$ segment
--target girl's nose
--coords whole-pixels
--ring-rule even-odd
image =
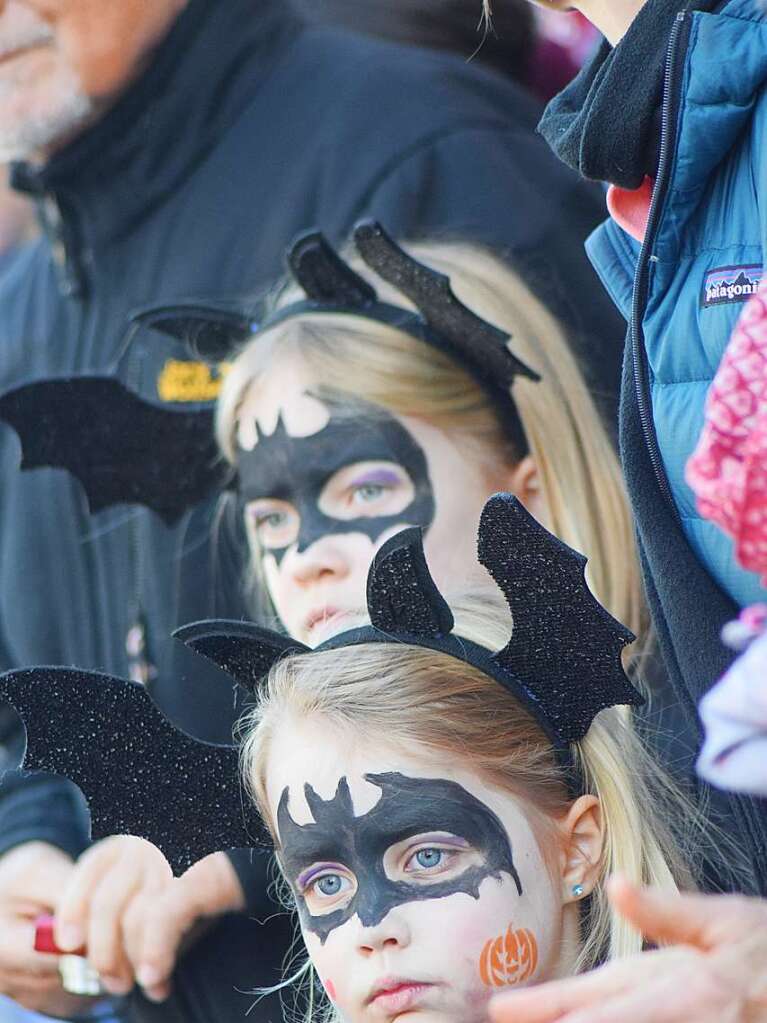
[[[305,551],[294,551],[290,556],[290,570],[296,581],[304,585],[315,582],[321,578],[336,577],[340,579],[346,577],[350,571],[350,560],[344,553],[342,540],[332,537],[322,537],[314,542]]]
[[[365,956],[388,949],[404,948],[410,944],[411,936],[410,929],[404,916],[398,909],[394,908],[377,924],[369,927],[361,924],[357,940],[358,949]]]

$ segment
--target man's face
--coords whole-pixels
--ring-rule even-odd
[[[39,155],[43,157],[68,141],[109,106],[143,68],[154,45],[161,40],[187,0],[0,0],[0,160],[23,159]]]

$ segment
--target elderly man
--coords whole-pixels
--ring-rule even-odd
[[[535,136],[536,106],[510,83],[454,57],[304,24],[276,0],[0,0],[0,159],[16,159],[14,185],[34,198],[45,233],[17,256],[0,280],[0,389],[25,379],[91,372],[112,373],[155,401],[193,402],[210,398],[216,379],[182,347],[143,330],[126,337],[126,318],[138,307],[193,297],[226,299],[256,293],[279,273],[284,247],[299,230],[317,224],[338,241],[361,214],[376,214],[396,235],[436,232],[485,242],[506,250],[549,304],[559,309],[585,346],[598,347],[617,369],[621,335],[581,253],[581,238],[600,215],[599,197],[559,165]],[[237,709],[222,683],[168,637],[174,626],[199,617],[243,614],[237,583],[228,579],[220,548],[209,543],[213,508],[201,505],[170,528],[144,509],[108,509],[91,518],[78,485],[54,469],[19,474],[17,440],[5,429],[0,438],[0,664],[75,663],[145,680],[157,701],[182,728],[210,741],[227,741]],[[69,929],[58,936],[67,948],[84,939],[111,992],[127,992],[138,978],[159,1009],[135,995],[133,1011],[152,1019],[230,1021],[244,1014],[254,999],[239,992],[276,982],[288,939],[288,923],[257,924],[272,914],[264,863],[220,854],[200,864],[192,877],[167,887],[158,868],[157,960],[140,971],[124,958],[116,922],[139,869],[129,846],[115,839],[89,850],[81,803],[71,787],[46,777],[8,780],[0,796],[0,992],[36,1010],[65,1015],[74,1007],[61,990],[51,958],[32,952],[32,917],[65,906]],[[184,957],[170,993],[169,978],[180,942],[204,919],[209,929]],[[262,1003],[255,1013],[278,1015],[279,1008]],[[91,884],[94,857],[100,867],[98,887]]]

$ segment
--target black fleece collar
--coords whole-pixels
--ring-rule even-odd
[[[569,86],[549,104],[539,126],[539,131],[562,161],[586,178],[607,182],[629,189],[638,188],[646,175],[654,176],[657,168],[660,136],[660,110],[665,62],[669,38],[676,14],[684,10],[713,10],[722,0],[648,0],[621,41],[614,49],[605,40],[591,62],[585,66]]]
[[[13,165],[13,187],[39,197],[53,193],[87,220],[88,241],[92,245],[120,236],[160,202],[174,193],[241,115],[291,38],[300,31],[300,23],[287,12],[281,0],[190,0],[164,39],[157,47],[145,72],[133,83],[102,118],[40,168],[23,163]]]

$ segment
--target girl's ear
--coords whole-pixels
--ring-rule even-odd
[[[565,818],[559,822],[562,843],[560,859],[564,904],[578,901],[591,893],[596,885],[599,877],[604,840],[602,812],[599,800],[594,795],[584,795],[573,803]]]
[[[548,514],[541,488],[538,467],[532,456],[528,454],[517,463],[511,471],[508,477],[507,489],[518,497],[528,511],[540,522],[546,526]]]

